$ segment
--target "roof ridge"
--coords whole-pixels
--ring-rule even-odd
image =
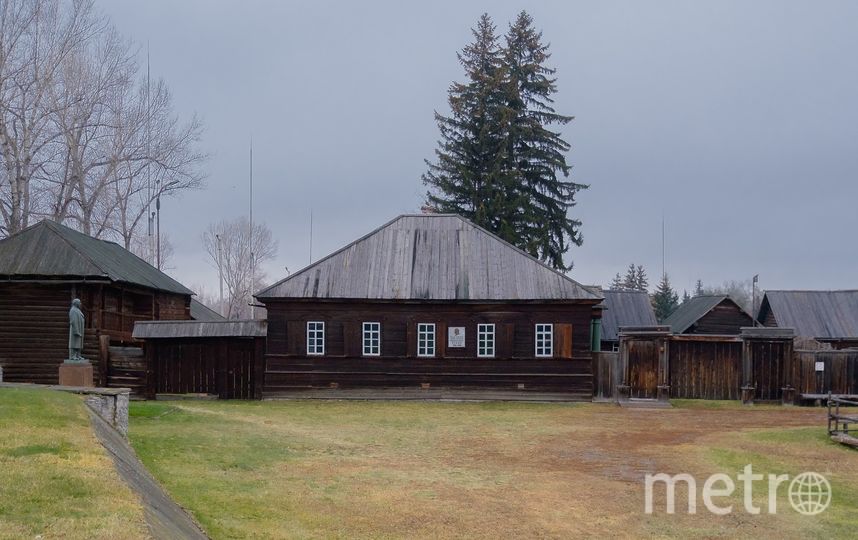
[[[38,224],[43,224],[55,234],[73,250],[86,260],[101,272],[103,276],[110,277],[103,267],[94,260],[88,255],[84,253],[69,239],[64,234],[65,230],[73,231],[72,229],[68,227],[47,218],[45,218]],[[85,237],[92,238],[85,234],[77,231],[74,231],[75,232]]]
[[[588,287],[587,287],[562,272],[561,272],[502,238],[496,234],[466,219],[462,216],[457,214],[451,214],[456,217],[457,217],[465,223],[489,235],[498,241],[515,250],[521,254],[529,258],[533,261],[563,278],[582,288],[594,296],[593,300],[601,297]]]
[[[276,282],[251,296],[257,297],[304,273],[314,267],[342,252],[373,235],[397,221],[408,215],[402,214],[396,217],[337,250],[318,260],[309,264],[297,271]]]

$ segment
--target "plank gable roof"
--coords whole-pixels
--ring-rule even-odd
[[[684,302],[662,322],[671,327],[672,332],[677,333],[683,333],[703,317],[723,302],[727,301],[733,304],[743,312],[745,311],[727,295],[698,295]],[[747,318],[751,319],[750,314]]]
[[[546,301],[601,300],[599,295],[494,235],[457,215],[435,214],[402,215],[337,251],[256,294],[258,298],[405,300],[467,301],[534,300]]]
[[[125,283],[153,289],[188,295],[195,294],[175,280],[116,243],[97,239],[52,221],[44,220],[0,241],[0,276],[10,280],[21,279],[35,279],[56,280],[61,279],[98,280]]]
[[[643,291],[621,290],[605,290],[601,292],[604,297],[602,317],[602,339],[606,341],[617,341],[619,337],[619,328],[630,326],[653,326],[658,324],[649,295]]]
[[[760,311],[760,317],[765,317],[767,309],[772,312],[778,327],[795,329],[796,335],[802,337],[832,339],[858,337],[858,290],[811,291],[807,290],[771,290],[765,292]]]

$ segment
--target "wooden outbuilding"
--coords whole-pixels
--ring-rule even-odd
[[[163,321],[139,322],[135,324],[133,338],[144,341],[147,372],[145,396],[154,399],[159,394],[209,394],[224,399],[257,399],[262,397],[266,320],[229,320],[221,319],[208,321]]]
[[[741,328],[754,326],[753,317],[727,295],[700,295],[682,303],[679,307],[664,320],[663,324],[669,326],[674,334],[698,334],[737,335],[741,334]]]
[[[570,399],[592,399],[591,319],[601,316],[600,295],[457,215],[402,215],[365,236],[255,295],[269,310],[264,395],[277,396],[303,390],[359,388],[486,389],[521,392],[560,392]]]
[[[771,290],[764,293],[757,319],[766,327],[794,328],[796,336],[829,344],[835,349],[858,347],[858,290]]]
[[[130,343],[135,321],[189,318],[192,291],[115,243],[96,239],[54,222],[46,220],[0,241],[0,361],[6,381],[57,384],[59,366],[68,355],[68,312],[73,297],[81,300],[86,320],[86,330],[83,355],[94,364],[96,384],[108,385],[108,348]]]
[[[604,290],[600,293],[604,296],[601,323],[601,351],[619,351],[619,335],[621,327],[639,327],[654,326],[658,324],[649,294],[643,291],[625,290]]]

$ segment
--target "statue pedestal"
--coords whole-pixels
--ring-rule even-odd
[[[73,363],[65,362],[59,366],[59,385],[63,386],[94,387],[93,380],[93,366],[89,363]]]

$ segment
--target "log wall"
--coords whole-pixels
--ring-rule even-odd
[[[591,304],[494,304],[313,302],[269,301],[268,306],[268,331],[265,382],[265,394],[271,396],[309,388],[406,387],[425,385],[472,389],[489,387],[499,389],[574,392],[589,400],[592,395],[592,359],[590,355],[590,321],[594,313]],[[436,357],[418,358],[416,352],[416,327],[417,323],[434,323],[436,327]],[[325,321],[325,355],[321,357],[306,355],[306,325],[308,321]],[[554,358],[535,358],[535,327],[537,323],[554,323]],[[363,322],[381,322],[381,356],[363,357],[361,329]],[[478,323],[494,323],[496,331],[496,356],[492,358],[477,358],[477,327]],[[447,347],[447,329],[451,327],[465,327],[465,346],[460,349]]]

